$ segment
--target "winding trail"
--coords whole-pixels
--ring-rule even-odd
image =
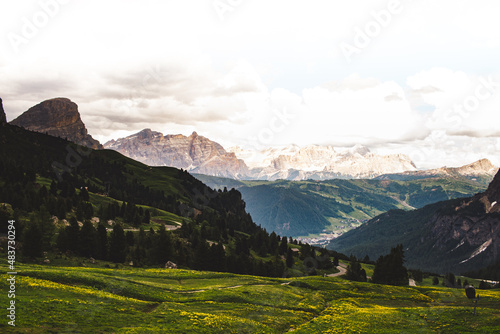
[[[345,274],[346,274],[347,270],[347,266],[345,264],[341,263],[340,262],[339,266],[335,267],[340,271],[337,273],[327,275],[327,277],[336,277],[341,276]]]

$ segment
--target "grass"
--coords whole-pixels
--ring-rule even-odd
[[[16,328],[8,328],[14,333],[109,333],[284,333],[293,329],[295,333],[436,333],[496,332],[500,327],[500,290],[482,290],[476,317],[472,315],[472,304],[465,296],[463,289],[451,289],[439,286],[411,287],[395,287],[365,283],[350,282],[342,279],[315,276],[294,278],[268,278],[230,274],[184,270],[126,268],[120,269],[45,266],[30,264],[18,264],[16,283]],[[0,284],[3,291],[7,291],[7,275],[0,275]],[[0,305],[8,305],[7,292],[0,295]],[[5,319],[0,325],[2,333],[7,327]],[[7,272],[6,263],[2,262],[2,271]]]

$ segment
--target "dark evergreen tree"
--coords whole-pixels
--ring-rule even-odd
[[[404,262],[404,255],[403,246],[400,244],[393,248],[392,248],[389,254],[384,256],[380,256],[375,265],[374,272],[372,278],[374,283],[394,285],[408,285],[408,276],[407,269],[403,266]]]
[[[173,260],[173,246],[171,237],[170,232],[166,231],[166,227],[162,225],[159,230],[155,235],[153,242],[151,253],[151,259],[153,263],[163,265],[169,260]]]
[[[294,262],[294,256],[293,252],[291,248],[288,248],[286,258],[286,265],[289,269],[290,268],[293,266]]]
[[[126,234],[126,238],[128,246],[130,247],[134,246],[135,241],[134,238],[134,233],[131,231],[127,231]]]
[[[78,242],[79,236],[79,232],[80,228],[77,220],[73,217],[71,217],[69,221],[70,225],[65,228],[65,232],[67,240],[67,250],[71,251],[75,254],[77,254],[78,250],[79,240]]]
[[[209,266],[209,270],[222,272],[226,270],[226,256],[225,252],[224,247],[221,243],[215,243],[210,246]]]
[[[147,225],[150,223],[151,213],[150,215],[150,210],[145,210],[145,212],[142,220],[142,224]]]
[[[92,257],[96,256],[96,248],[97,244],[96,231],[94,227],[90,221],[85,220],[81,229],[80,230],[78,238],[79,247],[79,252],[80,256],[87,257]]]
[[[452,273],[447,273],[443,281],[443,285],[445,285],[449,287],[455,287],[456,283],[455,275]]]
[[[279,248],[279,254],[283,255],[287,254],[288,245],[286,237],[282,237]]]
[[[421,283],[423,280],[423,272],[421,270],[417,269],[418,270],[410,270],[411,276],[415,281]]]
[[[362,268],[360,263],[355,257],[351,257],[351,261],[349,265],[348,266],[346,274],[346,279],[355,281],[366,282],[367,278],[366,275],[366,271]]]
[[[96,251],[96,257],[97,259],[106,260],[108,257],[108,238],[107,231],[105,227],[102,223],[99,223],[97,230],[97,235],[96,242],[97,240]]]
[[[42,257],[42,239],[40,238],[41,232],[39,228],[38,224],[31,224],[26,227],[24,232],[23,239],[23,254],[28,257]]]
[[[79,197],[81,201],[83,201],[88,202],[89,200],[89,194],[87,188],[83,187],[82,187],[81,191],[80,189]]]
[[[39,211],[32,214],[31,217],[31,224],[37,225],[40,233],[39,238],[41,239],[42,247],[42,251],[47,251],[52,249],[52,241],[54,237],[55,233],[55,226],[49,213],[47,209],[43,205]]]
[[[120,224],[115,224],[112,231],[110,236],[109,247],[109,258],[112,262],[121,263],[125,262],[127,251],[127,243],[123,229]]]

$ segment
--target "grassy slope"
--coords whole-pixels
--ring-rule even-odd
[[[500,290],[481,291],[477,317],[472,315],[471,302],[466,298],[462,289],[450,289],[442,287],[394,287],[364,283],[349,282],[338,278],[307,277],[290,279],[276,279],[220,273],[159,269],[109,269],[57,267],[19,264],[16,285],[16,326],[12,332],[25,333],[68,332],[85,332],[146,333],[151,332],[186,333],[192,332],[215,333],[281,333],[294,329],[296,333],[390,333],[439,332],[446,333],[469,332],[493,332],[500,327]],[[7,289],[6,275],[0,275],[0,284],[3,292]],[[0,305],[8,305],[7,293],[0,294]],[[3,320],[0,326],[6,326]]]

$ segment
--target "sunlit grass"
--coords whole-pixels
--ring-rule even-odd
[[[476,316],[472,315],[473,305],[465,296],[463,289],[451,289],[440,286],[413,287],[396,287],[366,283],[351,282],[338,278],[319,277],[273,278],[187,270],[126,268],[118,269],[43,266],[22,264],[18,266],[16,285],[16,331],[23,333],[63,332],[102,333],[106,332],[123,333],[282,333],[293,329],[295,333],[441,333],[497,332],[500,327],[500,290],[482,290]],[[7,290],[6,275],[0,275],[2,292]],[[8,305],[7,293],[0,295],[0,305]]]

